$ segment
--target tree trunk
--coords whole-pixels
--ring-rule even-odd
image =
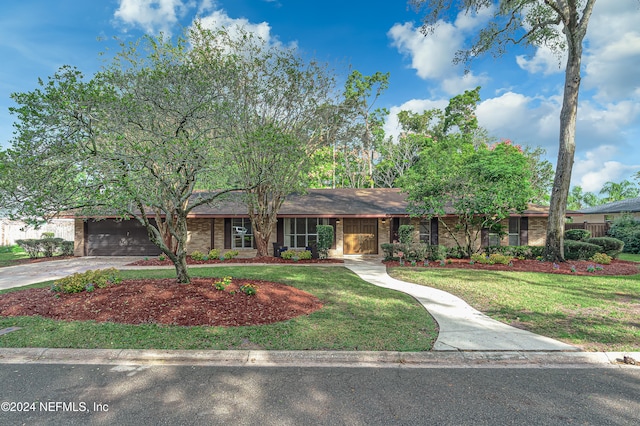
[[[569,53],[565,76],[564,96],[560,119],[560,134],[558,158],[550,203],[544,257],[548,261],[564,261],[564,231],[566,207],[570,184],[575,151],[575,138],[578,98],[581,76],[580,72],[582,41],[574,41],[575,44],[568,49]]]
[[[183,250],[180,254],[174,261],[174,265],[176,270],[177,283],[182,284],[190,284],[190,277],[187,270],[186,256],[186,252]]]
[[[268,235],[266,236],[261,233],[256,232],[254,236],[257,250],[257,256],[260,257],[268,256],[268,249],[269,239]]]

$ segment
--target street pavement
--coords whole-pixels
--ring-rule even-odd
[[[0,364],[0,424],[8,425],[351,425],[637,425],[640,421],[640,369],[624,368],[407,368],[400,364],[393,368],[298,367],[218,366],[187,365],[65,364],[36,364]]]

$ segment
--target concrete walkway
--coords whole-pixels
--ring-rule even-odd
[[[439,326],[439,334],[433,349],[439,351],[580,351],[576,347],[542,336],[523,330],[512,327],[492,319],[471,307],[461,299],[443,291],[425,286],[409,283],[392,278],[386,273],[386,267],[380,263],[380,259],[352,258],[347,258],[344,265],[357,274],[363,279],[375,285],[407,293],[417,299],[435,319]]]

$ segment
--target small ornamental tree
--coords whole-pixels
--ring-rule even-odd
[[[481,144],[476,147],[464,134],[452,134],[439,141],[432,141],[422,151],[418,162],[403,179],[405,190],[408,194],[410,212],[417,216],[433,217],[437,215],[440,224],[466,256],[470,256],[479,246],[478,241],[483,228],[496,229],[500,227],[500,222],[508,217],[512,213],[519,213],[526,209],[534,194],[531,184],[531,169],[521,148],[513,145],[508,141],[492,145]],[[454,223],[442,219],[446,214],[452,214],[456,218]]]
[[[329,225],[317,225],[318,240],[317,245],[319,255],[321,259],[328,259],[328,250],[332,247],[334,239],[334,231],[333,226]]]

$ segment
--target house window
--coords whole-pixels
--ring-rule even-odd
[[[251,223],[250,219],[246,218],[233,218],[231,223],[232,227],[231,236],[232,234],[232,249],[249,249],[253,248],[253,235]]]
[[[313,244],[317,243],[317,226],[325,224],[325,220],[318,218],[285,218],[284,227],[285,225],[285,245],[292,248],[303,248],[308,247]]]
[[[501,245],[501,239],[498,233],[492,232],[490,230],[489,235],[489,246],[497,246]]]
[[[431,220],[427,219],[423,219],[420,221],[419,230],[419,236],[420,242],[430,245],[431,243]]]
[[[513,218],[509,218],[509,234],[508,232],[509,240],[509,246],[516,246],[520,245],[520,218],[516,217],[511,217]]]

